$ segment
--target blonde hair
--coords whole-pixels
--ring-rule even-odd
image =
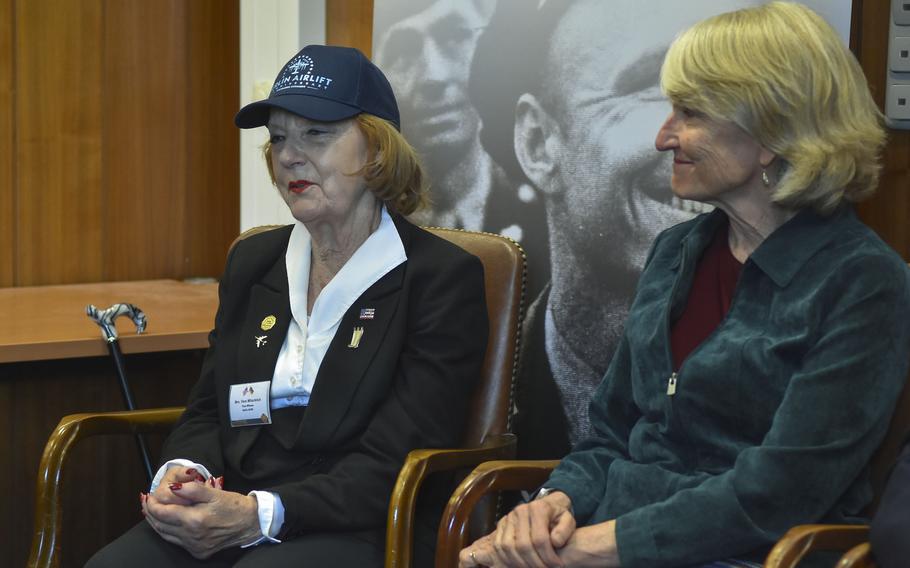
[[[804,6],[789,2],[772,2],[766,5],[723,14],[702,21],[680,35],[669,49],[661,73],[661,88],[674,104],[703,112],[714,119],[733,121],[783,161],[772,199],[781,206],[793,209],[812,207],[824,214],[833,211],[843,200],[858,201],[874,193],[880,172],[879,156],[886,140],[881,114],[873,100],[861,67],[834,30],[820,16]]]
[[[408,215],[425,206],[428,201],[428,188],[427,179],[416,151],[390,122],[366,113],[362,113],[354,117],[355,124],[365,137],[368,150],[367,163],[360,169],[347,175],[363,176],[367,187],[379,200],[383,201],[390,211],[404,215]],[[276,183],[271,157],[272,153],[271,143],[266,142],[262,149],[272,184]]]

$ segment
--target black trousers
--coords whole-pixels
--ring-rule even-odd
[[[234,548],[222,551],[207,560],[198,560],[180,547],[164,541],[144,520],[95,554],[87,564],[87,568],[151,568],[168,567],[191,568],[316,567],[382,567],[384,563],[384,531],[349,533],[313,533],[286,540],[279,544],[264,543],[247,549]],[[433,566],[433,550],[416,539],[414,554],[414,567],[429,567]]]
[[[165,541],[147,523],[143,521],[94,555],[86,566],[90,568],[118,568],[185,567],[189,568],[242,567],[382,567],[384,560],[384,534],[352,533],[318,533],[305,535],[284,541],[278,545],[266,543],[246,549],[234,548],[222,551],[207,560],[197,560],[182,548]]]

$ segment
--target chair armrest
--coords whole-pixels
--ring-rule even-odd
[[[414,520],[418,492],[426,476],[437,471],[446,471],[473,466],[490,460],[514,457],[516,449],[516,438],[511,433],[488,437],[480,447],[467,449],[420,449],[411,451],[408,455],[397,479],[390,501],[387,526],[385,568],[407,568],[412,564]]]
[[[871,549],[871,545],[868,541],[853,547],[845,553],[837,563],[837,568],[877,568],[878,564],[874,560]]]
[[[62,513],[60,502],[60,484],[63,467],[71,449],[81,440],[88,437],[109,434],[133,434],[169,430],[183,412],[182,406],[161,409],[100,413],[83,413],[64,416],[47,441],[39,466],[36,490],[34,534],[28,567],[32,568],[58,566],[60,561],[57,550]]]
[[[514,460],[510,461],[493,461],[480,464],[458,486],[447,504],[439,531],[436,552],[436,568],[455,568],[458,563],[458,554],[466,544],[468,522],[472,509],[484,495],[494,491],[535,489],[545,482],[554,468],[559,464],[558,460]]]
[[[865,525],[817,525],[800,525],[792,528],[778,541],[769,554],[764,564],[765,568],[787,568],[794,567],[809,552],[822,550],[829,551],[847,550],[869,540],[869,527]]]

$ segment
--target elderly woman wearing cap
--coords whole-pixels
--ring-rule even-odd
[[[423,173],[413,150],[399,133],[399,114],[391,88],[381,72],[356,49],[308,45],[282,68],[268,99],[243,107],[234,120],[240,128],[268,127],[270,138],[265,150],[272,179],[296,220],[296,224],[248,237],[232,248],[220,286],[220,304],[200,379],[191,391],[188,408],[165,443],[161,468],[141,503],[146,520],[94,556],[90,566],[269,566],[273,565],[372,566],[382,565],[386,510],[394,480],[408,450],[457,443],[467,402],[483,359],[487,330],[482,268],[478,259],[403,219],[425,201]],[[416,558],[430,557],[433,527],[427,523],[422,544]]]
[[[589,408],[595,436],[579,443],[557,467],[534,501],[517,507],[489,534],[461,552],[461,566],[620,566],[624,568],[690,566],[758,566],[770,546],[795,523],[849,522],[861,517],[872,496],[866,464],[883,437],[906,375],[910,332],[910,288],[906,263],[855,216],[851,203],[873,192],[878,178],[878,156],[886,137],[861,69],[834,30],[810,9],[795,3],[776,2],[709,18],[683,33],[668,49],[660,81],[674,108],[655,137],[658,150],[673,153],[671,188],[677,197],[711,203],[716,209],[665,231],[655,241],[644,268],[619,347]],[[622,104],[605,92],[599,100],[607,108]]]

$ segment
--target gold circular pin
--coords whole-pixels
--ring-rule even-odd
[[[262,320],[261,324],[261,328],[263,331],[267,331],[271,329],[275,324],[277,320],[274,315],[269,315]]]

